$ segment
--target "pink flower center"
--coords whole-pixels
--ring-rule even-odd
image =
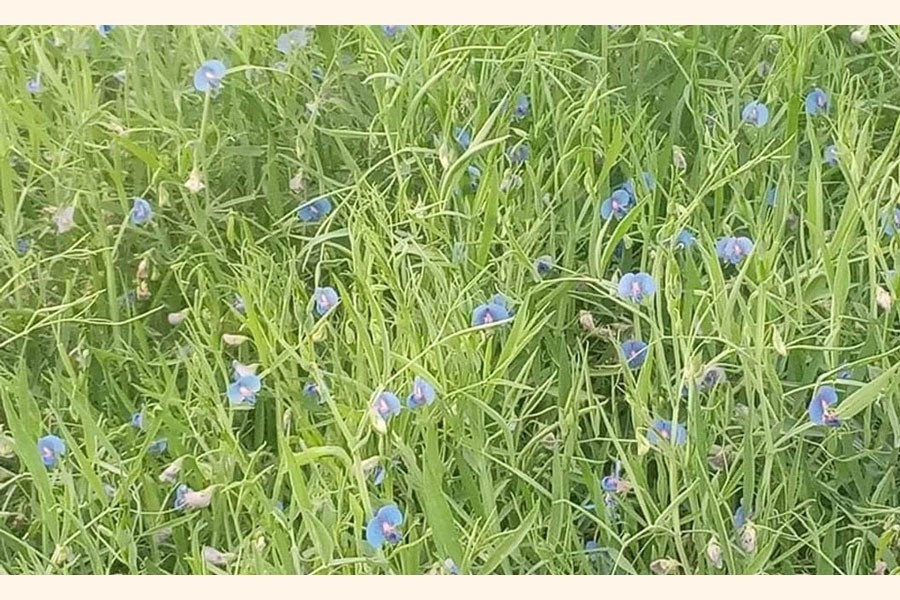
[[[620,208],[620,203],[616,200],[612,200],[611,205],[612,209],[615,211],[619,210]]]
[[[244,399],[253,395],[253,393],[248,387],[244,386],[239,386],[238,390],[240,394]]]
[[[749,121],[753,122],[757,121],[758,117],[758,112],[756,108],[752,108],[749,113],[748,118]]]
[[[638,282],[634,282],[631,287],[631,291],[633,296],[637,296],[641,294],[641,287],[639,283]]]
[[[54,453],[52,449],[48,447],[42,448],[42,457],[47,459],[51,459],[54,457]]]
[[[328,299],[325,295],[320,295],[319,301],[321,305],[325,308],[329,308],[330,307],[330,303]]]
[[[492,323],[494,320],[492,315],[490,311],[486,311],[484,317],[484,323]]]
[[[378,403],[378,410],[380,414],[384,415],[388,413],[389,411],[389,407],[387,403],[384,399],[380,399]]]

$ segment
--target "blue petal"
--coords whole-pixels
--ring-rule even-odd
[[[612,215],[612,199],[611,197],[604,200],[601,205],[600,210],[600,215],[603,220],[609,220]]]
[[[753,242],[749,238],[745,237],[738,237],[735,241],[735,245],[739,248],[743,257],[745,257],[751,253],[754,247]]]
[[[365,539],[371,546],[377,550],[381,548],[384,542],[384,538],[381,527],[381,522],[377,516],[371,519],[368,523],[366,529]]]
[[[644,295],[649,296],[655,294],[657,288],[655,280],[648,274],[641,272],[636,275],[639,284]]]
[[[618,480],[613,476],[605,476],[601,481],[601,488],[606,492],[614,492],[617,490]]]
[[[618,291],[619,295],[624,298],[631,298],[631,290],[635,277],[634,273],[628,273],[623,275],[619,282]]]
[[[759,102],[757,108],[758,111],[757,126],[761,127],[768,123],[769,117],[769,111],[766,105]]]
[[[339,303],[339,297],[336,291],[331,287],[326,287],[322,288],[317,288],[315,292],[315,311],[319,316],[323,316]]]
[[[394,504],[387,504],[378,510],[376,514],[376,518],[395,527],[401,525],[404,519],[401,510]]]
[[[806,96],[805,101],[805,110],[807,115],[810,116],[817,114],[818,110],[817,99],[815,89]]]
[[[622,354],[628,366],[632,369],[640,368],[646,360],[648,353],[648,345],[644,342],[640,340],[628,340],[622,343]]]
[[[239,384],[236,382],[229,384],[227,388],[227,396],[229,400],[232,404],[239,404],[243,403],[243,397],[239,390]]]
[[[461,149],[464,151],[468,149],[471,143],[471,137],[468,131],[461,127],[456,127],[454,130],[454,137]]]
[[[717,256],[721,259],[725,259],[728,255],[728,248],[733,238],[724,237],[717,240],[715,247]]]

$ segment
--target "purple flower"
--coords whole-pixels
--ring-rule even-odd
[[[318,222],[325,218],[332,210],[332,203],[329,197],[321,197],[301,206],[297,210],[297,215],[298,219],[306,223]]]
[[[389,421],[391,417],[398,415],[401,412],[402,408],[399,398],[393,393],[388,391],[384,391],[377,396],[373,402],[372,407],[373,412],[385,422]]]
[[[655,281],[649,274],[642,272],[636,273],[628,273],[622,276],[618,286],[618,293],[620,297],[628,299],[637,304],[642,303],[645,298],[655,294],[657,287]]]
[[[315,301],[315,310],[318,315],[323,316],[339,303],[340,299],[336,291],[331,287],[323,287],[321,288],[316,288],[314,295]]]
[[[407,406],[411,409],[415,409],[433,403],[436,395],[433,385],[422,377],[416,376],[414,379],[412,392],[407,398]]]
[[[48,435],[38,439],[37,448],[43,463],[48,468],[53,468],[58,464],[59,458],[66,453],[66,444],[62,439],[54,435]]]
[[[733,265],[738,265],[751,253],[754,247],[753,243],[749,238],[741,236],[742,237],[724,237],[719,239],[716,243],[716,254],[722,260]]]
[[[670,421],[656,418],[647,434],[647,440],[651,445],[658,446],[665,442],[674,443],[677,447],[685,444],[687,440],[687,430],[685,426],[681,424],[675,424]]]
[[[818,425],[824,425],[832,427],[839,427],[841,423],[834,413],[833,407],[839,402],[835,388],[831,386],[821,386],[813,396],[808,406],[808,414],[811,422]]]
[[[256,374],[248,373],[239,377],[227,387],[227,396],[232,405],[238,406],[243,405],[253,406],[256,402],[256,396],[261,388],[261,380]]]
[[[193,78],[193,83],[196,90],[200,92],[216,91],[220,88],[222,80],[227,70],[223,62],[216,59],[204,61],[195,72]]]
[[[644,342],[640,340],[628,340],[622,343],[621,350],[623,356],[629,368],[634,369],[640,368],[646,360],[648,353],[648,345]]]
[[[761,127],[765,125],[769,119],[769,111],[765,104],[756,101],[752,101],[746,105],[742,111],[742,120],[746,123]]]
[[[140,226],[145,224],[150,221],[154,214],[152,206],[146,199],[135,197],[133,200],[133,205],[130,214],[130,218],[133,224]]]
[[[812,116],[828,113],[829,108],[829,99],[827,94],[820,88],[817,87],[809,92],[805,99],[805,108],[807,115]]]
[[[376,550],[380,549],[385,542],[394,545],[401,541],[402,535],[397,528],[403,523],[403,515],[399,508],[393,504],[389,504],[380,508],[368,523],[366,528],[365,537],[366,541]]]

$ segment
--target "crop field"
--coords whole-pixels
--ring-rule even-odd
[[[900,27],[423,26],[0,26],[0,574],[900,574],[900,277]]]

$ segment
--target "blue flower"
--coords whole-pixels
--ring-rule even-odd
[[[176,489],[173,505],[176,510],[182,510],[186,507],[185,496],[189,493],[193,491],[188,486],[184,484],[180,484]]]
[[[286,55],[295,49],[304,47],[309,43],[310,34],[308,28],[297,28],[281,35],[277,38],[276,44],[277,50]]]
[[[833,144],[824,148],[823,153],[823,160],[828,166],[835,167],[838,163],[838,156],[837,147]]]
[[[305,384],[303,388],[303,392],[306,396],[316,400],[321,403],[322,399],[319,393],[318,385],[314,382],[310,381]]]
[[[685,444],[687,440],[687,430],[685,426],[681,424],[674,424],[670,421],[656,418],[647,434],[647,440],[651,445],[658,446],[664,442],[668,442],[673,443],[678,446]]]
[[[754,247],[753,243],[749,238],[741,236],[742,237],[724,237],[719,239],[716,243],[716,254],[720,259],[733,265],[738,265],[751,253]]]
[[[621,479],[621,464],[618,460],[614,461],[614,465],[612,473],[601,480],[601,487],[605,493],[626,493],[631,487],[629,483]]]
[[[31,94],[35,94],[39,93],[42,89],[41,78],[40,74],[37,74],[34,79],[32,79],[27,82],[25,87],[27,92]]]
[[[372,474],[373,484],[377,486],[382,484],[386,476],[386,469],[379,464],[374,467]]]
[[[769,119],[769,111],[765,104],[756,101],[752,101],[746,105],[742,111],[742,120],[746,123],[761,127],[765,125]]]
[[[883,212],[881,216],[882,222],[882,228],[886,236],[894,236],[899,229],[900,231],[900,208],[894,207],[890,216],[888,212]]]
[[[470,132],[466,129],[462,127],[454,127],[454,138],[459,146],[464,151],[468,149],[471,143],[471,137]]]
[[[473,310],[471,322],[473,327],[488,325],[498,322],[506,321],[512,317],[507,306],[492,301],[487,303],[480,305]]]
[[[524,144],[519,144],[521,145],[514,146],[508,149],[507,154],[508,159],[512,165],[521,165],[530,157],[530,149],[528,145]]]
[[[827,93],[820,88],[817,87],[808,93],[805,99],[805,108],[807,115],[812,116],[828,113],[829,108],[829,99]]]
[[[251,406],[255,405],[257,399],[256,396],[261,388],[261,378],[251,372],[237,378],[234,382],[230,383],[227,389],[227,395],[229,400],[232,405],[247,405]]]
[[[698,382],[698,387],[701,391],[710,389],[726,381],[726,376],[725,372],[720,366],[712,365],[705,370]]]
[[[66,444],[62,439],[54,435],[48,435],[38,439],[37,448],[45,467],[52,468],[56,466],[60,457],[66,453]]]
[[[387,422],[392,417],[397,415],[401,412],[402,408],[399,398],[393,393],[389,391],[384,391],[377,396],[373,402],[372,409],[383,421]]]
[[[614,216],[618,219],[622,219],[637,202],[633,179],[629,179],[613,191],[610,196],[602,202],[600,209],[601,218],[608,220]]]
[[[226,68],[223,62],[216,59],[205,61],[195,72],[193,78],[193,83],[196,90],[200,92],[216,91],[220,88],[222,80],[226,72]]]
[[[30,240],[24,237],[19,237],[16,241],[16,249],[18,253],[24,255],[30,250],[31,244]]]
[[[466,170],[470,180],[470,189],[473,190],[477,189],[480,179],[481,175],[481,171],[477,166],[473,165],[469,165]]]
[[[735,527],[735,529],[740,530],[744,527],[747,521],[747,515],[743,503],[742,499],[735,511],[733,518]]]
[[[415,409],[425,405],[429,405],[433,403],[436,394],[434,386],[422,377],[416,376],[414,379],[412,392],[407,399],[407,406],[411,409]]]
[[[777,194],[777,189],[774,185],[773,187],[768,188],[766,195],[766,202],[769,207],[774,207],[776,202]]]
[[[239,314],[244,315],[246,311],[245,303],[241,296],[236,294],[232,302],[232,306]]]
[[[131,418],[131,425],[138,429],[144,430],[144,418],[143,411],[140,411],[133,414]]]
[[[116,26],[110,25],[98,25],[96,27],[97,31],[102,37],[106,38]]]
[[[621,348],[621,353],[629,368],[634,369],[640,368],[646,360],[648,353],[648,346],[644,341],[634,339],[623,342]]]
[[[676,238],[676,247],[683,249],[689,249],[696,244],[696,237],[691,230],[687,229],[682,229]]]
[[[153,208],[149,201],[142,198],[137,197],[133,199],[133,205],[130,213],[130,217],[133,224],[140,226],[145,224],[150,221],[153,216]]]
[[[321,287],[316,289],[314,294],[315,302],[315,311],[319,316],[323,316],[339,303],[340,300],[338,295],[334,288],[330,287]]]
[[[161,454],[167,450],[168,446],[167,439],[161,438],[154,441],[148,445],[148,452],[151,454]]]
[[[393,504],[389,504],[380,508],[369,522],[366,528],[365,537],[366,541],[376,550],[380,549],[385,542],[394,545],[401,541],[402,536],[397,527],[403,523],[403,515],[399,508]]]
[[[297,210],[297,216],[299,220],[308,223],[318,222],[325,218],[332,210],[332,203],[330,197],[321,197],[301,206]]]
[[[525,118],[528,116],[530,109],[530,100],[528,96],[524,94],[520,94],[517,98],[514,107],[514,117],[520,120]]]
[[[837,379],[848,380],[852,379],[853,373],[852,375],[852,370],[848,366],[846,362],[840,365],[837,373],[836,374]]]
[[[534,272],[540,277],[544,277],[552,273],[555,267],[553,257],[549,255],[542,255],[535,260],[534,265]]]
[[[656,184],[655,180],[653,176],[650,172],[645,171],[641,173],[641,179],[645,187],[651,192],[655,190]]]
[[[822,386],[814,394],[808,406],[808,414],[811,422],[818,425],[824,425],[832,427],[838,427],[841,423],[839,419],[835,416],[833,408],[838,402],[837,392],[833,386]]]
[[[645,297],[649,297],[655,294],[657,287],[655,282],[649,274],[642,272],[636,273],[628,273],[622,276],[618,286],[618,294],[623,298],[628,299],[637,304],[642,303]]]
[[[402,33],[408,29],[408,26],[402,25],[383,25],[381,27],[383,32],[388,38],[393,39],[397,35]]]

